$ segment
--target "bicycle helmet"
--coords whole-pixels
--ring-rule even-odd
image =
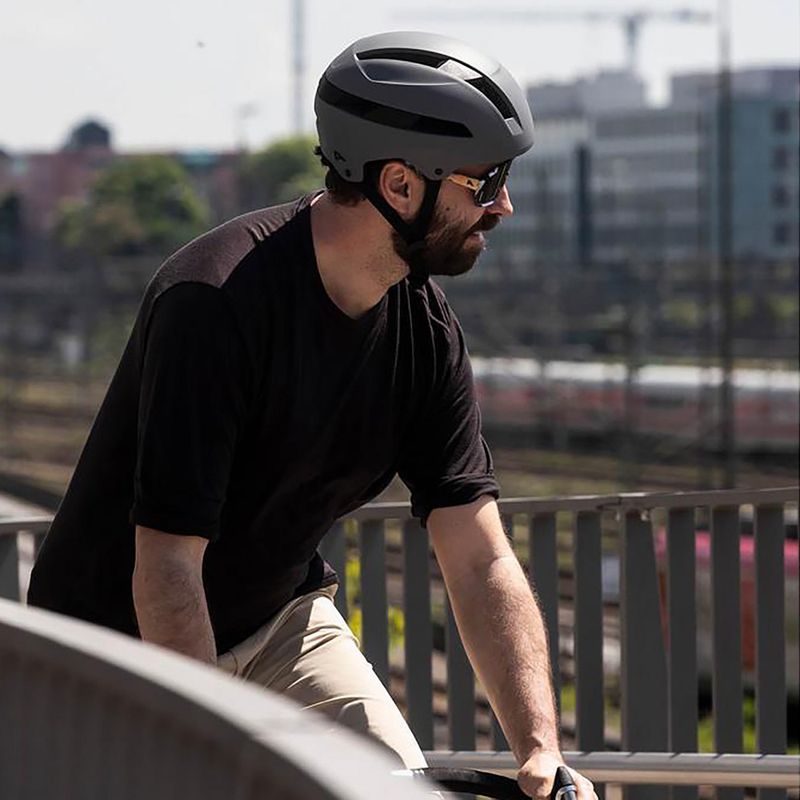
[[[440,35],[416,32],[392,32],[362,38],[345,49],[326,69],[319,82],[314,104],[321,151],[327,162],[344,180],[358,184],[360,189],[413,250],[423,247],[442,179],[464,165],[510,162],[533,145],[533,121],[525,95],[510,73],[495,60],[463,42]],[[372,162],[397,159],[409,163],[425,178],[425,198],[416,219],[407,224],[384,199],[365,167]]]

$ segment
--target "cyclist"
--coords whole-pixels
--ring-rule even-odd
[[[561,759],[543,623],[534,598],[506,539],[496,505],[498,490],[480,422],[463,334],[440,289],[428,276],[467,272],[485,246],[484,234],[513,212],[505,182],[511,161],[532,146],[532,117],[523,93],[504,67],[460,41],[422,33],[389,33],[358,40],[332,62],[320,80],[315,103],[321,156],[328,169],[326,191],[239,217],[193,241],[164,262],[148,286],[133,331],[33,572],[29,602],[142,637],[276,690],[384,743],[408,767],[424,766],[424,758],[398,710],[372,671],[332,602],[337,578],[316,552],[318,543],[336,519],[373,498],[399,473],[411,491],[413,510],[430,532],[468,652],[520,763],[519,784],[532,796],[546,796]],[[580,800],[591,800],[592,784],[576,775]]]

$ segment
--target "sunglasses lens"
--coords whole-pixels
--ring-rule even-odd
[[[484,179],[483,185],[475,195],[475,200],[478,205],[483,206],[491,205],[497,198],[505,183],[512,163],[509,161],[501,164],[494,168]]]

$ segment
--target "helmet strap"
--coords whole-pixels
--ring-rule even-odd
[[[425,238],[429,230],[433,216],[435,205],[441,185],[441,181],[435,181],[422,176],[425,183],[425,193],[418,213],[411,222],[406,222],[386,200],[381,194],[376,184],[366,175],[365,179],[359,187],[363,194],[382,215],[408,246],[412,257],[409,266],[409,281],[414,288],[419,288],[425,284],[429,277],[428,271],[421,266],[413,256],[425,247]]]

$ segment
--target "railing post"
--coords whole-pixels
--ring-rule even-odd
[[[415,518],[404,523],[403,534],[404,564],[403,569],[403,588],[405,623],[405,653],[406,697],[409,724],[422,750],[434,749],[433,726],[432,648],[433,643],[431,609],[430,564],[429,540],[427,532]]]
[[[445,633],[446,649],[448,718],[450,744],[451,750],[475,750],[475,689],[474,674],[467,657],[459,634],[450,602],[448,597],[446,603],[446,629]]]
[[[385,533],[383,520],[370,520],[361,524],[359,532],[359,544],[361,564],[361,598],[363,653],[384,685],[389,687],[388,638],[388,614],[385,553]]]
[[[18,602],[20,598],[18,537],[16,534],[0,535],[0,597]]]
[[[622,744],[624,750],[635,751],[664,752],[667,745],[667,688],[666,661],[659,604],[659,594],[651,525],[640,511],[627,511],[625,517],[621,540],[621,654],[622,676]],[[665,787],[629,787],[625,792],[626,800],[661,800],[667,796]]]
[[[787,739],[786,720],[785,610],[784,591],[784,539],[783,506],[758,506],[755,510],[755,531],[756,645],[756,720],[757,752],[765,754],[781,754],[786,752]],[[779,800],[786,796],[786,791],[778,789],[758,789],[758,800]]]
[[[740,524],[738,507],[717,507],[712,510],[711,541],[711,575],[712,597],[711,611],[712,637],[712,694],[714,745],[717,753],[741,753],[743,740],[743,726],[742,709],[743,695],[741,669],[742,660],[740,606]],[[717,792],[717,800],[743,800],[743,790],[736,788],[720,788]]]
[[[669,510],[666,545],[667,563],[668,647],[668,719],[669,749],[673,752],[696,752],[698,743],[697,735],[698,713],[697,693],[698,687],[697,670],[695,564],[695,525],[693,508],[677,508]],[[671,787],[671,800],[696,800],[698,793],[697,786]]]
[[[558,595],[558,571],[556,521],[556,514],[534,515],[529,522],[529,575],[543,615],[547,634],[551,665],[553,687],[558,713],[560,714],[560,696],[561,682],[559,662]]]
[[[588,751],[604,750],[604,689],[603,654],[602,548],[600,514],[596,512],[578,512],[575,519],[574,552],[574,622],[576,709],[576,742],[580,750]]]

